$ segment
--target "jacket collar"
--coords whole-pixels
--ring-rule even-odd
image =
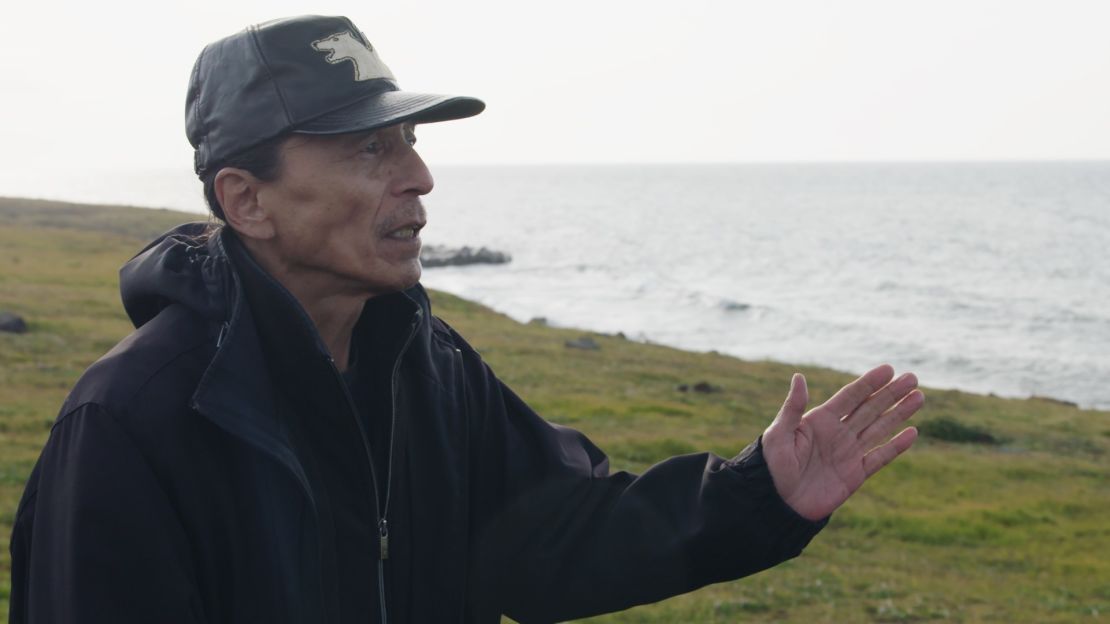
[[[225,283],[228,289],[225,299],[228,303],[227,312],[216,340],[216,352],[202,376],[192,399],[193,408],[225,430],[273,456],[288,467],[309,492],[307,479],[288,442],[287,429],[279,417],[273,389],[274,385],[264,360],[262,341],[255,327],[254,315],[244,296],[242,274],[232,266],[228,252],[228,244],[234,237],[226,227],[207,241],[209,256],[220,259],[227,276]]]

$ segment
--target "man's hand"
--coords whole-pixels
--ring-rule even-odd
[[[868,478],[909,448],[917,437],[917,430],[911,426],[890,438],[895,429],[923,405],[924,395],[917,389],[917,378],[909,372],[892,381],[894,371],[890,365],[883,365],[868,372],[843,388],[827,401],[803,415],[808,399],[805,378],[800,373],[793,376],[788,396],[779,414],[763,434],[763,454],[779,496],[798,514],[810,520],[819,520],[831,514]]]

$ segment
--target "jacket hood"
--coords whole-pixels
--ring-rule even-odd
[[[123,305],[134,326],[138,328],[153,318],[163,309],[174,303],[182,304],[207,319],[221,322],[229,317],[234,290],[233,279],[221,238],[222,234],[215,233],[205,221],[178,225],[156,239],[124,265],[120,271],[120,288]]]

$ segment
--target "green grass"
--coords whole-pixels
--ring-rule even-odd
[[[716,585],[667,601],[589,620],[593,622],[1094,622],[1110,611],[1110,415],[1045,400],[1010,400],[951,391],[927,390],[928,403],[916,419],[936,436],[923,436],[913,450],[871,481],[840,511],[800,558],[741,581]],[[549,419],[581,429],[610,454],[613,469],[639,471],[668,455],[706,449],[731,456],[759,434],[781,404],[791,372],[805,372],[814,400],[822,400],[850,378],[836,371],[768,362],[748,362],[714,354],[697,354],[591,333],[601,350],[566,349],[563,343],[589,333],[514,322],[488,309],[442,293],[432,293],[436,312],[463,333],[509,385]],[[117,269],[153,235],[196,215],[115,207],[96,207],[0,198],[0,309],[24,315],[31,329],[24,335],[0,334],[0,534],[7,538],[24,483],[69,387],[85,367],[130,330],[118,297]],[[7,613],[11,563],[6,546],[0,556],[0,613]],[[677,392],[676,386],[700,381],[722,387],[721,393]],[[979,433],[990,434],[994,444],[975,443]]]

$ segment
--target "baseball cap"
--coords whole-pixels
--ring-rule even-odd
[[[194,151],[194,169],[199,176],[238,153],[284,133],[335,134],[365,131],[407,121],[424,123],[469,117],[480,113],[486,105],[476,98],[401,91],[395,78],[361,31],[347,17],[302,16],[264,22],[207,45],[197,58],[190,79],[186,102],[186,133]]]

